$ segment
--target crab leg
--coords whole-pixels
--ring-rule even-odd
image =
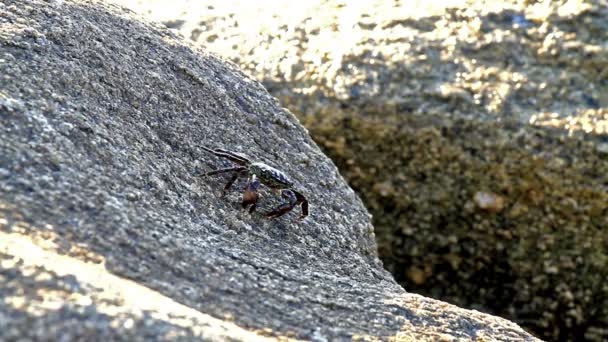
[[[242,156],[236,154],[230,151],[222,149],[215,149],[215,150],[202,146],[203,149],[209,152],[221,157],[226,158],[238,164],[243,165],[250,163],[250,161]]]
[[[239,173],[238,172],[233,174],[228,182],[225,186],[223,190],[223,194],[224,193],[230,189],[230,188],[238,178],[239,177]]]
[[[277,218],[291,211],[296,205],[301,204],[302,213],[299,219],[305,218],[308,214],[308,202],[306,198],[300,193],[294,190],[290,189],[286,189],[281,192],[283,198],[288,201],[280,205],[274,210],[265,215],[269,218]]]
[[[297,200],[296,196],[293,191],[289,190],[282,190],[281,193],[283,199],[288,200],[280,205],[274,210],[270,212],[265,215],[269,218],[277,218],[287,213],[293,209],[297,205]]]
[[[246,170],[246,167],[240,166],[236,167],[233,167],[215,170],[208,172],[202,175],[207,176],[215,175],[217,174],[229,172],[238,171],[238,172]]]
[[[309,209],[309,205],[308,201],[302,194],[297,191],[293,190],[291,190],[295,195],[298,201],[296,205],[301,202],[301,207],[302,213],[299,219],[304,219],[307,215],[308,217]]]

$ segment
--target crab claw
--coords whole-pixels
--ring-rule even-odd
[[[256,208],[257,201],[259,196],[257,192],[258,188],[260,187],[260,183],[255,176],[251,177],[243,194],[242,207],[245,208],[250,205],[253,205],[248,209],[251,214]]]
[[[288,201],[280,205],[274,210],[270,212],[265,216],[270,219],[277,218],[291,211],[296,205],[301,204],[302,214],[299,218],[300,221],[305,218],[308,214],[308,202],[304,196],[298,192],[292,189],[286,189],[281,192],[283,198]]]

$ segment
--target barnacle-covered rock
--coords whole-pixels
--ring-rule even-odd
[[[446,7],[443,2],[339,1],[276,2],[269,3],[229,0],[217,1],[197,12],[190,1],[170,1],[173,13],[153,9],[164,1],[121,0],[182,32],[184,36],[234,61],[259,80],[304,123],[372,210],[382,258],[387,266],[407,288],[511,318],[550,340],[575,339],[604,340],[608,339],[607,286],[602,284],[608,270],[606,237],[606,144],[608,96],[608,48],[606,44],[608,8],[597,1],[456,1]]]

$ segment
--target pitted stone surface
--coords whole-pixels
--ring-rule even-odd
[[[144,22],[118,8],[95,1],[4,1],[0,5],[0,260],[0,340],[23,336],[35,339],[141,340],[182,338],[187,339],[242,340],[287,337],[321,341],[370,338],[530,340],[534,338],[509,321],[404,292],[378,262],[370,218],[361,202],[291,114],[282,109],[263,87],[232,66],[203,51],[196,51],[166,30]],[[241,210],[237,191],[220,198],[222,179],[201,179],[198,174],[217,165],[200,146],[224,147],[253,156],[286,172],[311,201],[311,214],[305,221],[296,221],[293,213],[274,221]],[[273,196],[263,193],[269,204]]]

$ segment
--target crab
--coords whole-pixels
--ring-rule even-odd
[[[214,170],[204,173],[203,176],[209,176],[219,174],[232,172],[231,177],[226,185],[224,186],[223,193],[229,190],[230,188],[239,177],[248,177],[247,183],[243,193],[242,206],[245,210],[249,205],[249,212],[252,213],[255,211],[259,195],[258,192],[260,185],[264,185],[280,195],[284,201],[276,208],[266,214],[266,218],[277,218],[289,212],[298,205],[301,205],[301,215],[299,219],[305,218],[308,214],[309,205],[307,199],[299,191],[295,190],[293,181],[283,172],[262,162],[252,162],[248,157],[243,154],[219,148],[213,149],[203,146],[203,149],[215,155],[229,160],[237,164],[237,166]]]

